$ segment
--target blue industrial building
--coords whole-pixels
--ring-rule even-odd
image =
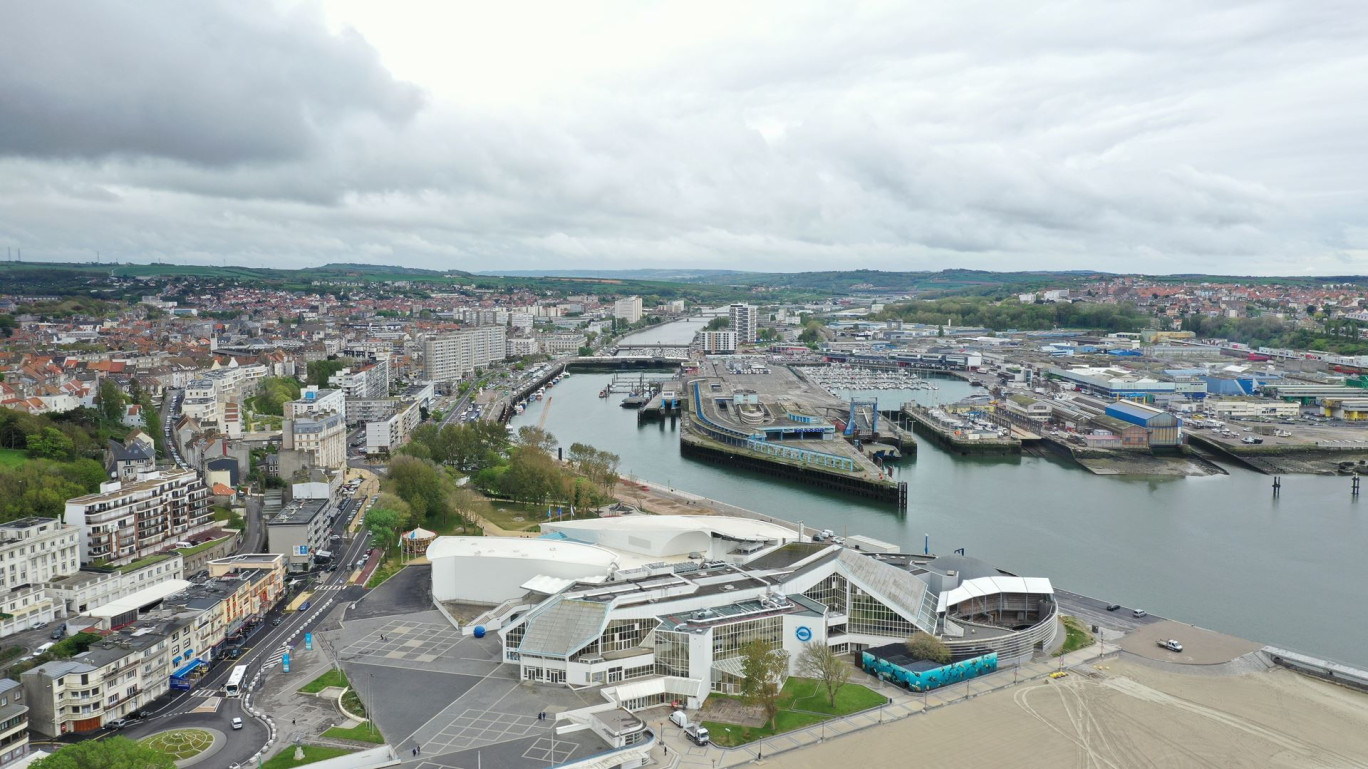
[[[1167,411],[1144,404],[1131,401],[1121,400],[1106,406],[1105,415],[1146,429],[1150,448],[1163,447],[1174,447],[1181,444],[1181,420],[1175,415]]]

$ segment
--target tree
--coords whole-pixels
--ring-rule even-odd
[[[26,447],[32,457],[63,461],[71,459],[74,455],[74,442],[65,434],[54,427],[45,427],[41,433],[27,436]]]
[[[619,478],[618,473],[620,458],[617,454],[599,450],[592,446],[578,442],[571,445],[567,458],[577,471],[598,488],[603,496],[610,496]]]
[[[122,736],[114,736],[103,740],[86,740],[62,747],[55,753],[35,761],[30,765],[30,769],[174,769],[175,761],[171,756]]]
[[[814,641],[805,645],[795,662],[796,670],[799,675],[820,681],[827,692],[830,704],[834,707],[837,693],[848,682],[852,667],[839,657],[833,649],[824,643]]]
[[[307,374],[307,384],[327,388],[330,377],[349,365],[349,360],[318,360],[308,362],[306,366]]]
[[[741,694],[743,701],[752,706],[759,706],[764,712],[770,728],[774,728],[774,719],[778,711],[778,703],[788,666],[788,654],[781,649],[775,649],[763,640],[756,639],[745,644],[741,649],[744,680]]]
[[[101,416],[107,423],[121,423],[125,409],[125,396],[116,382],[106,377],[101,381],[97,395],[97,399]]]
[[[949,647],[939,639],[924,632],[917,632],[906,640],[906,646],[909,653],[918,659],[947,664],[951,661],[951,653]]]
[[[400,533],[400,514],[394,510],[382,507],[378,503],[365,514],[365,527],[371,533],[382,552],[388,554],[390,548],[395,544]]]
[[[549,454],[559,445],[557,439],[547,431],[537,427],[525,426],[518,429],[518,442],[520,446],[533,448]]]
[[[713,318],[706,324],[705,329],[709,331],[722,330],[728,328],[730,324],[729,316],[719,316]]]
[[[563,471],[548,453],[535,446],[525,445],[517,448],[510,458],[507,469],[500,479],[500,490],[510,498],[537,503],[565,499],[566,483]]]

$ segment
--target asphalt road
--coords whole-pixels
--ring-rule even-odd
[[[179,415],[182,391],[174,389],[166,389],[160,409],[163,432],[163,444],[170,458],[181,468],[189,468],[184,461],[175,439],[174,427]]]
[[[1112,603],[1055,588],[1055,596],[1062,614],[1075,616],[1089,626],[1096,625],[1106,628],[1129,632],[1148,624],[1164,621],[1164,618],[1152,615],[1138,618],[1133,616],[1134,610],[1142,607],[1130,607],[1124,606],[1112,611],[1106,610]]]
[[[266,724],[244,712],[240,698],[224,697],[215,713],[192,712],[206,702],[206,694],[219,694],[235,666],[244,665],[248,668],[246,680],[250,681],[264,667],[268,676],[279,670],[277,653],[292,644],[302,643],[303,632],[312,631],[333,608],[324,605],[331,598],[335,605],[359,599],[365,592],[361,586],[347,586],[332,590],[318,590],[322,586],[345,586],[351,573],[349,566],[369,550],[369,533],[362,531],[352,540],[342,540],[346,547],[335,555],[336,571],[318,573],[282,598],[278,605],[249,633],[241,646],[242,654],[237,660],[217,659],[193,691],[171,693],[148,708],[149,718],[139,721],[119,732],[103,731],[100,736],[118,733],[136,739],[164,730],[186,726],[201,726],[217,729],[230,736],[227,745],[212,758],[212,767],[228,767],[236,762],[248,767],[250,758],[263,746],[269,735]],[[332,529],[333,533],[345,535],[345,526],[361,499],[344,500]],[[302,590],[316,591],[306,612],[286,612],[282,609]],[[237,731],[231,730],[232,717],[243,717],[244,729]]]

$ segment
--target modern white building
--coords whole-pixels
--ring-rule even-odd
[[[408,442],[414,429],[422,423],[422,406],[419,400],[404,402],[397,402],[396,411],[387,418],[365,423],[365,446],[367,454],[383,454],[391,452]]]
[[[593,545],[552,538],[454,537],[437,537],[427,549],[426,556],[432,564],[432,593],[435,600],[482,604],[497,604],[513,596],[529,581],[537,580],[549,584],[565,586],[577,579],[602,579],[620,564],[617,554]]]
[[[389,360],[385,357],[374,362],[355,367],[347,367],[333,374],[329,379],[328,385],[343,392],[347,401],[359,399],[378,399],[387,397],[389,393]]]
[[[1004,574],[975,559],[865,552],[836,544],[811,542],[795,528],[756,520],[715,516],[627,516],[543,524],[543,540],[438,539],[428,551],[433,563],[433,594],[441,600],[463,600],[477,590],[481,603],[497,605],[472,622],[500,635],[505,663],[518,665],[522,680],[577,686],[603,685],[612,703],[632,711],[677,699],[696,709],[711,692],[736,693],[743,679],[741,648],[754,639],[787,652],[792,666],[807,643],[824,644],[841,653],[899,642],[920,631],[941,637],[957,662],[996,653],[1002,665],[1029,658],[1035,650],[1053,644],[1059,624],[1050,581]]]
[[[312,565],[320,552],[330,552],[328,536],[331,515],[335,509],[330,499],[306,499],[292,501],[267,522],[268,551],[285,556],[285,568],[291,572],[307,571]]]
[[[100,561],[112,566],[123,565],[165,549],[177,542],[184,541],[213,528],[212,510],[208,502],[208,491],[198,473],[192,470],[144,472],[132,483],[112,481],[101,484],[100,492],[71,499],[65,503],[65,522],[79,531],[80,558],[83,563]]]
[[[613,314],[615,318],[623,319],[628,323],[634,323],[642,318],[643,310],[642,299],[638,296],[629,296],[615,301],[614,305]]]
[[[753,343],[756,339],[758,327],[758,307],[746,304],[732,304],[729,308],[729,329],[737,334],[736,343],[741,344]]]
[[[135,593],[146,588],[172,580],[181,580],[185,577],[183,556],[175,551],[156,559],[144,559],[144,564],[135,569],[99,568],[88,567],[69,575],[54,578],[47,583],[46,588],[57,607],[59,616],[77,615]]]

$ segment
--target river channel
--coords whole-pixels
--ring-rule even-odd
[[[619,454],[623,473],[807,525],[872,536],[920,552],[928,534],[932,552],[947,553],[958,548],[1017,574],[1050,577],[1057,586],[1235,635],[1368,667],[1368,612],[1364,605],[1368,582],[1368,504],[1351,498],[1349,478],[1285,476],[1280,497],[1272,497],[1270,477],[1226,465],[1229,475],[1197,478],[1125,478],[1096,476],[1060,458],[976,458],[953,457],[924,439],[915,458],[896,464],[896,477],[909,483],[911,497],[906,515],[893,508],[680,457],[677,422],[637,424],[635,411],[619,407],[622,396],[596,397],[610,377],[607,373],[575,373],[513,420],[513,426],[543,424],[565,446],[580,441]],[[960,380],[936,379],[938,390],[872,392],[883,406],[907,400],[951,402],[971,392]],[[686,342],[701,323],[673,323],[635,335],[635,344]]]

